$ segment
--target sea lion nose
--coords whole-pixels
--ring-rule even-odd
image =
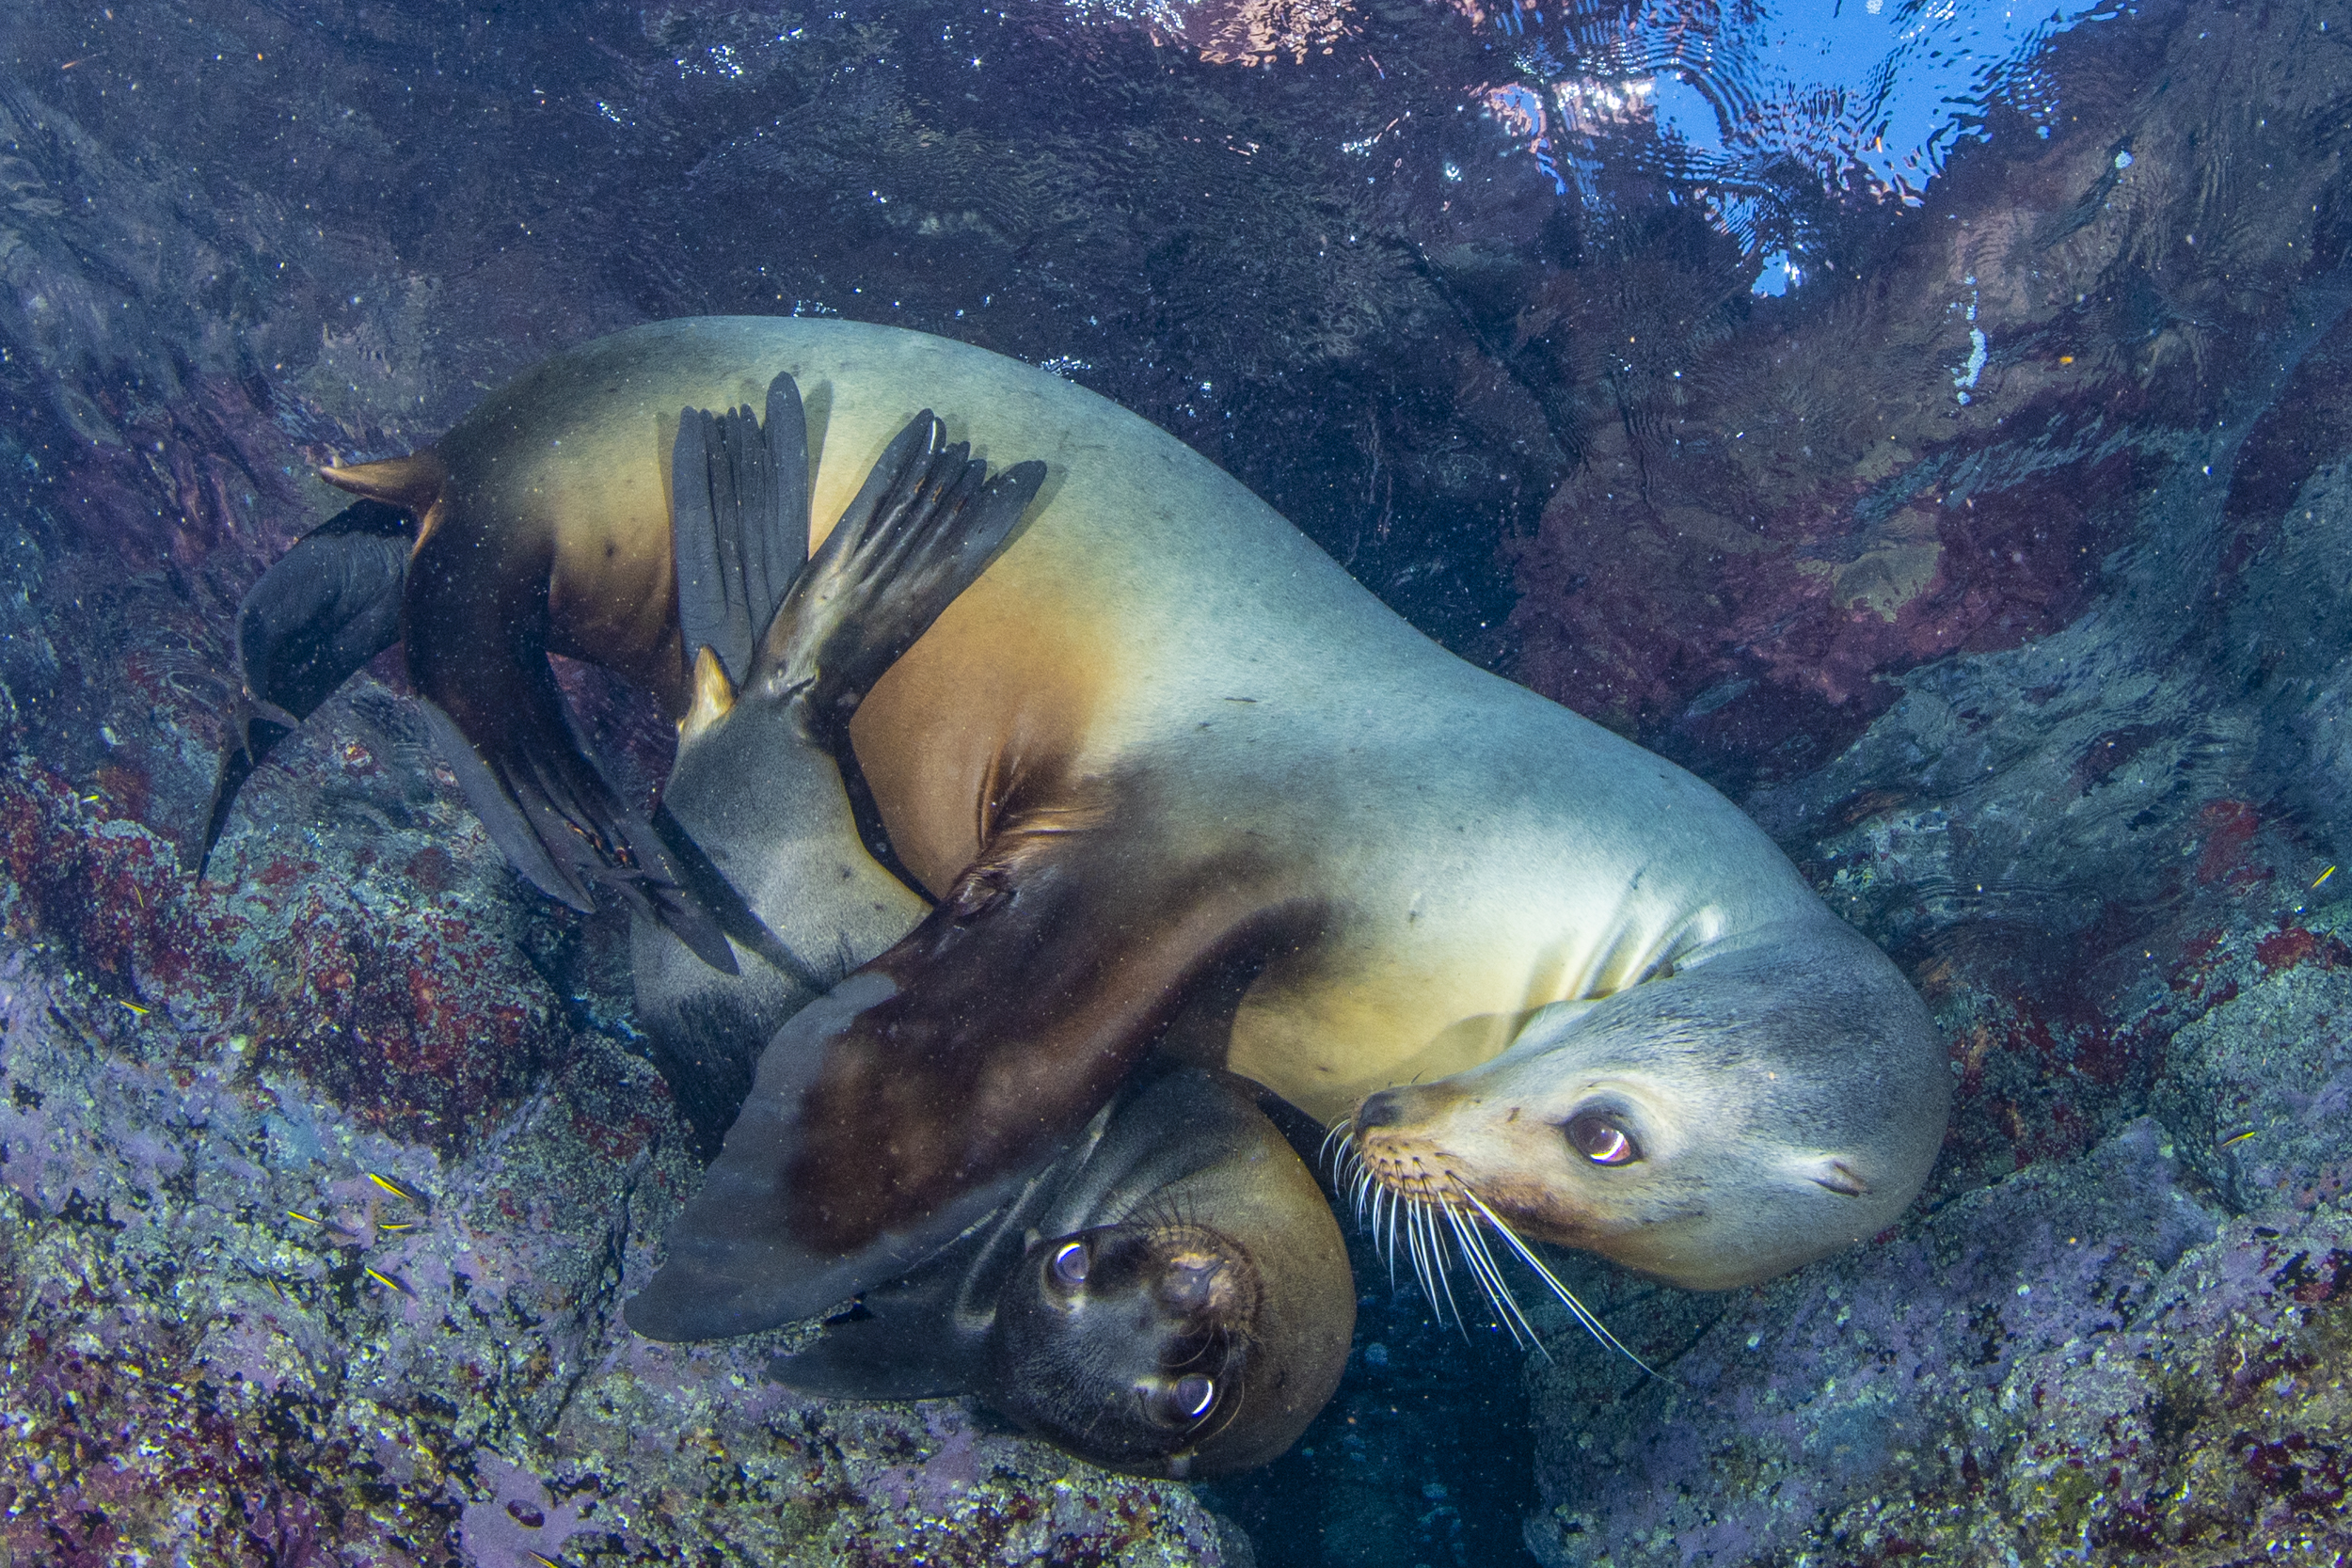
[[[1359,1132],[1392,1124],[1404,1119],[1403,1096],[1395,1089],[1385,1089],[1367,1096],[1359,1105],[1353,1118],[1354,1128]]]
[[[1170,1265],[1162,1286],[1162,1297],[1169,1306],[1182,1309],[1197,1308],[1209,1302],[1221,1274],[1221,1260],[1202,1256],[1176,1259]]]

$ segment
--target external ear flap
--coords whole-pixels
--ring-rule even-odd
[[[225,743],[199,856],[200,877],[244,782],[266,753],[367,661],[400,640],[401,599],[415,525],[409,514],[384,502],[361,499],[311,531],[267,570],[240,604],[235,626],[240,688]]]
[[[1809,1180],[1825,1190],[1847,1197],[1861,1197],[1868,1195],[1872,1189],[1864,1178],[1843,1160],[1829,1155],[1804,1162],[1804,1171]]]

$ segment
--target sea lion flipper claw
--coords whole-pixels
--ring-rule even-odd
[[[970,458],[968,443],[946,444],[945,427],[925,409],[890,442],[841,518],[798,577],[762,641],[747,684],[772,693],[792,693],[804,703],[827,740],[838,745],[838,731],[872,686],[1000,553],[1046,478],[1045,464],[1025,461],[985,480],[986,462]]]
[[[690,669],[701,647],[710,647],[732,682],[744,681],[759,641],[801,571],[807,555],[809,482],[805,418],[797,382],[781,372],[770,386],[763,422],[747,407],[726,412],[683,409],[672,457],[673,525],[682,647]]]
[[[239,690],[230,721],[199,856],[201,877],[244,781],[268,752],[367,661],[399,640],[401,598],[415,524],[407,512],[378,500],[363,499],[306,534],[258,580],[241,602],[234,626]]]

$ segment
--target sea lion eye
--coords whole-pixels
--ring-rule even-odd
[[[1086,1247],[1082,1243],[1069,1242],[1057,1250],[1052,1259],[1050,1268],[1055,1284],[1069,1290],[1074,1290],[1083,1286],[1088,1278],[1089,1264]]]
[[[1596,1164],[1613,1166],[1634,1163],[1642,1157],[1638,1144],[1613,1117],[1599,1111],[1586,1111],[1574,1116],[1565,1126],[1565,1136],[1578,1152]]]
[[[1197,1420],[1208,1412],[1216,1400],[1216,1386],[1211,1378],[1199,1374],[1189,1374],[1180,1379],[1168,1388],[1165,1397],[1171,1411],[1184,1420]]]

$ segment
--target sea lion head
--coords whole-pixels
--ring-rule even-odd
[[[1867,1238],[1895,1220],[1920,1188],[1944,1137],[1950,1075],[1924,1006],[1884,956],[1843,925],[1825,921],[1771,934],[1771,940],[1706,957],[1599,1001],[1562,1004],[1537,1012],[1507,1051],[1486,1064],[1429,1085],[1386,1088],[1359,1101],[1352,1122],[1356,1147],[1373,1181],[1402,1197],[1478,1212],[1524,1236],[1585,1249],[1681,1287],[1720,1291],[1760,1281]]]
[[[1258,1335],[1263,1291],[1262,1272],[1245,1245],[1209,1227],[1165,1219],[1143,1219],[1038,1242],[1030,1246],[998,1300],[984,1398],[1033,1433],[1106,1467],[1176,1478],[1234,1468],[1222,1439],[1251,1403],[1253,1363],[1263,1359]]]
[[[1352,1342],[1356,1297],[1343,1237],[1314,1177],[1238,1081],[1189,1069],[1163,1071],[1127,1093],[1100,1146],[1027,1232],[1025,1250],[996,1293],[980,1396],[1039,1435],[1104,1467],[1171,1479],[1202,1478],[1249,1468],[1283,1453],[1326,1404],[1340,1381]]]
[[[1353,1339],[1355,1294],[1344,1242],[1319,1186],[1290,1143],[1236,1080],[1161,1062],[1125,1087],[1070,1148],[999,1211],[896,1281],[865,1290],[854,1311],[833,1317],[816,1341],[773,1364],[771,1376],[804,1394],[895,1399],[973,1393],[1040,1437],[1103,1467],[1174,1480],[1234,1472],[1280,1455],[1323,1408],[1339,1384]]]

